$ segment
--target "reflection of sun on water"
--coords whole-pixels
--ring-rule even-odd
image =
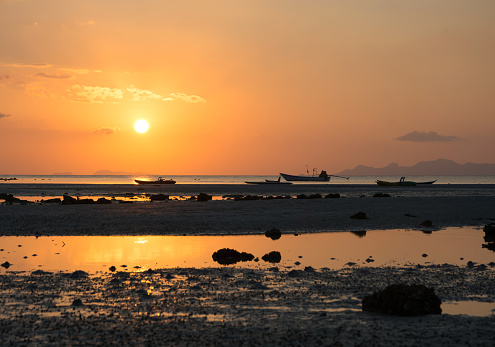
[[[136,121],[134,125],[136,131],[140,133],[144,133],[149,129],[149,125],[147,121],[142,119],[137,121]]]

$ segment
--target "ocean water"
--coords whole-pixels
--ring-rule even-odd
[[[0,184],[17,183],[36,184],[135,184],[134,179],[144,179],[155,180],[160,176],[114,175],[14,175],[0,175]],[[273,180],[278,179],[278,175],[159,175],[165,179],[173,179],[179,184],[243,184],[247,181],[263,181],[267,179]],[[419,182],[424,182],[436,180],[436,184],[495,184],[495,176],[408,176],[407,180]],[[397,181],[401,178],[397,176],[350,176],[349,179],[334,177],[328,182],[323,182],[319,184],[375,184],[376,180]],[[296,184],[316,184],[313,182],[299,182]],[[2,178],[9,179],[15,178],[16,180],[3,181]]]

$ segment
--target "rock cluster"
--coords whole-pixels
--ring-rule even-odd
[[[244,252],[240,252],[236,250],[227,248],[223,248],[213,253],[212,257],[214,261],[215,261],[222,265],[231,265],[240,262],[252,261],[255,258],[252,254]]]
[[[441,301],[435,293],[433,289],[422,285],[393,284],[386,287],[384,290],[376,292],[371,295],[365,297],[362,301],[362,310],[365,311],[380,313],[391,315],[408,316],[414,316],[430,314],[442,314]]]

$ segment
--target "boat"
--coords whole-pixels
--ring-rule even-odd
[[[138,184],[156,185],[167,184],[174,184],[177,182],[174,180],[170,179],[166,180],[161,177],[159,177],[158,180],[152,181],[147,180],[143,180],[135,179],[134,181]]]
[[[386,181],[378,180],[375,182],[380,186],[414,186],[419,185],[432,184],[436,182],[436,180],[432,181],[422,182],[407,181],[406,182],[405,177],[401,177],[401,179],[397,182],[390,182]]]
[[[289,185],[293,183],[289,182],[281,182],[280,177],[276,180],[271,180],[267,179],[264,181],[247,181],[244,183],[249,184],[255,184],[259,185],[268,184],[275,184],[275,185],[279,184],[284,185]]]
[[[350,178],[348,177],[333,175],[328,175],[325,170],[322,170],[319,175],[316,175],[316,169],[313,169],[313,174],[309,176],[309,172],[307,169],[308,175],[291,175],[283,173],[279,174],[287,181],[293,181],[320,182],[329,182],[331,177],[336,177],[348,179]]]

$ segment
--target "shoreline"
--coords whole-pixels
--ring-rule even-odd
[[[262,233],[274,227],[280,229],[284,233],[298,233],[336,231],[380,230],[389,229],[424,229],[421,223],[426,220],[431,220],[433,224],[431,230],[448,227],[482,226],[495,220],[495,196],[427,196],[429,197],[351,198],[325,199],[292,199],[249,201],[217,200],[203,202],[195,201],[177,201],[141,202],[130,204],[86,205],[35,204],[21,205],[0,205],[0,236],[97,235],[219,235],[253,234]],[[363,211],[367,219],[351,219],[350,216]]]

